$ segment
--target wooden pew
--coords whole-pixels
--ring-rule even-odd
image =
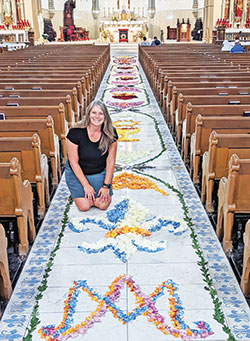
[[[8,163],[0,163],[0,217],[13,217],[17,218],[18,233],[19,239],[19,256],[26,256],[29,249],[29,243],[34,241],[36,234],[33,215],[33,196],[30,184],[28,180],[22,181],[21,174],[21,170],[19,162],[15,157]]]
[[[48,207],[50,200],[49,192],[48,169],[48,161],[46,155],[41,154],[40,145],[40,140],[38,134],[35,134],[31,137],[6,137],[0,138],[0,162],[9,162],[14,156],[18,159],[20,163],[22,171],[21,172],[23,181],[27,179],[31,183],[35,185],[36,187],[38,199],[38,216],[43,217],[45,213],[46,204]]]
[[[226,116],[230,117],[237,116],[242,117],[244,112],[250,111],[250,105],[197,105],[193,105],[189,102],[186,108],[186,117],[183,122],[182,137],[182,155],[184,162],[188,162],[189,144],[192,135],[195,130],[195,123],[197,115],[200,114],[203,116],[216,116],[214,117],[222,116]],[[180,136],[177,137],[180,138]]]
[[[226,116],[218,117],[197,115],[195,125],[195,130],[191,137],[190,148],[190,175],[193,179],[193,183],[199,183],[199,171],[200,163],[202,156],[209,148],[209,139],[210,135],[213,130],[220,134],[246,134],[250,133],[250,117],[230,117],[230,119]]]
[[[43,97],[41,94],[48,91],[49,92],[53,91],[52,96],[54,95],[54,91],[62,92],[66,91],[67,93],[65,97],[69,94],[71,95],[72,105],[74,112],[78,112],[80,118],[82,118],[82,114],[84,110],[83,104],[84,100],[83,93],[83,89],[85,89],[85,81],[82,80],[77,82],[77,84],[73,83],[69,84],[70,83],[62,83],[52,84],[47,82],[38,84],[36,83],[12,83],[14,82],[6,83],[0,83],[0,95],[4,95],[2,96],[5,97],[5,93],[12,94],[17,94],[24,91],[30,92],[30,97],[38,94],[40,95],[36,97]],[[29,97],[24,95],[23,95],[23,97]],[[57,97],[59,96],[54,96]]]
[[[55,186],[58,184],[58,180],[61,176],[60,159],[60,152],[59,141],[57,136],[54,132],[54,128],[53,117],[49,116],[44,119],[10,119],[1,121],[0,128],[0,137],[18,137],[23,136],[30,137],[34,135],[34,133],[38,133],[41,143],[41,152],[47,156],[50,161],[52,177],[52,185]]]
[[[61,144],[62,160],[63,164],[65,164],[67,157],[67,153],[66,138],[68,131],[68,124],[65,118],[64,106],[61,102],[58,106],[37,106],[33,108],[29,106],[17,107],[16,106],[12,107],[0,106],[0,112],[4,113],[7,120],[12,119],[34,119],[47,118],[50,114],[54,121],[54,126],[55,132],[58,137]]]
[[[50,97],[61,99],[58,103],[65,101],[65,100],[68,94],[69,96],[70,94],[71,100],[72,109],[75,114],[75,123],[80,117],[80,104],[78,101],[77,90],[75,87],[71,90],[72,89],[58,90],[27,90],[23,89],[9,90],[5,90],[1,89],[0,92],[0,98],[18,99],[19,98],[28,98],[32,97],[37,98],[52,98]]]
[[[230,159],[229,164],[228,178],[222,177],[219,184],[218,197],[218,212],[217,227],[216,232],[218,237],[221,238],[223,235],[223,247],[226,252],[230,252],[232,248],[232,230],[234,219],[234,214],[239,213],[250,214],[250,192],[249,188],[250,180],[250,159],[241,159],[235,154],[233,154]]]
[[[202,168],[202,191],[201,198],[203,203],[207,202],[206,203],[206,210],[209,212],[213,212],[214,210],[212,202],[212,198],[214,186],[214,182],[219,180],[223,177],[226,177],[228,173],[228,163],[231,156],[236,153],[239,158],[246,159],[250,158],[250,134],[243,134],[245,133],[237,134],[219,134],[213,130],[209,139],[209,147],[208,151],[204,153],[203,157]]]
[[[178,98],[179,96],[179,101],[186,96],[195,96],[193,95],[199,96],[197,95],[204,96],[212,96],[210,95],[219,96],[234,96],[232,95],[239,96],[243,96],[250,95],[250,87],[244,87],[238,88],[240,87],[232,88],[222,88],[222,89],[214,87],[208,88],[198,87],[200,88],[178,88],[175,86],[173,86],[172,93],[172,100],[170,100],[169,106],[169,110],[171,129],[171,131],[174,135],[176,130],[175,124],[176,118],[176,111],[178,107]],[[184,111],[185,113],[185,108]]]
[[[193,95],[184,95],[180,93],[177,100],[177,108],[175,111],[169,110],[169,123],[171,122],[173,124],[173,128],[171,130],[175,131],[175,123],[178,127],[184,120],[186,115],[186,106],[189,101],[193,105],[225,105],[229,104],[233,105],[244,104],[250,104],[250,95],[232,95],[222,96],[214,94],[208,95],[199,95],[201,94]]]
[[[7,239],[5,235],[5,230],[1,223],[0,225],[0,279],[1,277],[0,284],[0,297],[7,301],[10,297],[12,292],[12,287],[9,275],[9,269],[7,253]]]
[[[71,83],[67,82],[52,83],[45,80],[41,82],[42,81],[24,82],[26,81],[16,83],[12,81],[10,82],[0,82],[0,95],[4,90],[9,91],[28,90],[33,91],[39,91],[61,90],[71,91],[72,89],[76,88],[77,92],[77,101],[79,106],[80,118],[82,117],[85,106],[86,108],[86,103],[87,99],[85,98],[86,94],[86,83],[85,79],[82,79],[76,83],[75,82]],[[73,103],[75,104],[71,107],[78,109],[74,99]]]
[[[188,81],[182,82],[174,82],[174,83],[170,80],[168,83],[168,87],[164,96],[163,101],[162,109],[165,116],[169,114],[166,110],[170,109],[172,105],[173,95],[173,89],[177,88],[182,88],[183,90],[186,89],[198,88],[202,89],[213,88],[216,90],[214,91],[223,92],[227,92],[231,90],[231,89],[242,88],[248,88],[249,86],[249,81],[238,81],[224,82],[215,81],[211,82],[211,80],[207,81],[201,81],[195,82],[191,81],[187,82]],[[165,111],[164,110],[165,107]]]
[[[16,98],[7,98],[3,97],[2,99],[0,96],[0,106],[14,106],[16,105],[20,107],[26,106],[26,107],[30,106],[34,107],[43,106],[57,106],[61,103],[65,104],[64,105],[65,111],[65,118],[68,123],[68,128],[70,129],[74,123],[78,121],[79,118],[78,113],[75,113],[72,108],[70,95],[67,95],[65,99],[59,98],[48,97],[44,98],[38,97]]]
[[[182,74],[174,73],[173,74],[169,73],[164,78],[164,82],[159,80],[155,81],[157,85],[157,89],[156,91],[158,95],[157,97],[161,105],[163,105],[163,98],[166,97],[168,98],[168,104],[172,99],[171,95],[172,89],[176,82],[197,82],[204,83],[219,82],[222,84],[233,82],[242,81],[246,81],[250,78],[250,74],[245,71],[241,72],[227,72],[219,72],[215,73],[213,72],[209,73],[209,72],[205,73],[199,70],[195,74],[184,70]],[[168,105],[166,111],[168,113]]]
[[[249,219],[245,227],[245,230],[243,238],[244,242],[244,246],[243,265],[243,269],[241,279],[241,283],[240,285],[244,295],[248,295],[250,291],[250,245],[250,221]]]

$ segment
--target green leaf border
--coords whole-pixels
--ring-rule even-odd
[[[42,298],[44,293],[47,288],[48,279],[53,266],[55,255],[56,257],[56,253],[60,248],[61,242],[64,235],[65,229],[67,225],[68,221],[68,213],[70,209],[71,204],[73,203],[73,199],[70,197],[67,204],[66,205],[63,215],[61,232],[59,233],[56,245],[52,252],[50,254],[48,262],[47,262],[43,277],[40,286],[37,288],[38,292],[36,296],[35,297],[35,304],[33,308],[29,325],[26,330],[27,332],[26,336],[23,337],[23,341],[28,341],[32,340],[32,334],[33,332],[37,327],[40,322],[38,315],[39,302]]]

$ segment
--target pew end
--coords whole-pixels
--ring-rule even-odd
[[[14,157],[9,163],[0,163],[0,216],[5,217],[16,217],[17,221],[19,241],[19,256],[27,256],[29,249],[29,242],[31,243],[34,241],[36,234],[34,223],[33,204],[33,195],[30,182],[26,180],[24,182],[21,177],[21,169],[19,161]]]
[[[9,269],[7,253],[7,239],[5,233],[4,227],[0,223],[0,297],[2,297],[5,301],[9,300],[10,297],[12,292],[12,287],[9,274]]]

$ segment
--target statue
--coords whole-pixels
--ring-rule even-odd
[[[197,18],[195,24],[195,26],[191,33],[191,34],[193,38],[193,40],[197,40],[200,41],[202,40],[203,32],[203,25],[202,20],[201,18]]]
[[[243,6],[243,0],[235,0],[234,7],[235,5],[235,13],[234,11],[236,21],[240,21],[242,16]]]
[[[127,20],[127,13],[125,9],[123,9],[121,13],[121,20]]]
[[[70,28],[70,26],[74,26],[74,24],[73,11],[76,6],[76,1],[72,0],[67,0],[64,4],[64,26],[66,26]]]
[[[4,22],[6,26],[8,26],[13,23],[12,11],[11,0],[4,0],[3,3]]]
[[[42,13],[41,11],[38,15],[38,19],[37,17],[39,30],[40,39],[41,39],[44,32],[44,22]]]

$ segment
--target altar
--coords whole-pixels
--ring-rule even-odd
[[[0,39],[1,47],[6,47],[14,49],[25,47],[30,43],[34,40],[34,33],[30,25],[29,21],[25,19],[24,14],[23,6],[20,5],[20,1],[14,0],[13,1],[9,0],[2,0],[0,3]]]
[[[0,29],[0,41],[20,43],[28,42],[29,41],[28,36],[28,30],[5,29]]]
[[[100,19],[99,34],[99,40],[103,42],[139,42],[143,37],[148,35],[148,22],[146,18],[141,20],[121,20],[115,21],[104,19]]]

